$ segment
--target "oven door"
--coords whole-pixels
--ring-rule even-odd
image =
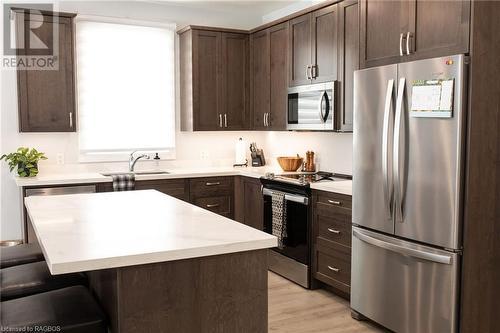
[[[329,131],[333,131],[334,127],[335,107],[336,103],[335,98],[335,81],[332,82],[301,86],[289,88],[288,95],[287,130],[306,130]]]
[[[283,241],[283,248],[272,248],[277,252],[285,256],[308,266],[309,264],[309,215],[309,206],[310,202],[309,197],[304,195],[287,193],[285,196],[286,204],[286,220],[287,236]],[[272,203],[271,190],[263,188],[264,202],[264,231],[272,235]]]

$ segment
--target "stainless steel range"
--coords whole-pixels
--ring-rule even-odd
[[[342,178],[352,178],[352,176],[323,172],[315,173],[296,173],[274,174],[270,173],[260,179],[263,186],[262,191],[264,199],[264,231],[273,235],[273,214],[276,214],[276,207],[273,207],[273,194],[281,193],[284,200],[282,205],[283,213],[283,224],[286,229],[286,236],[282,240],[282,246],[269,250],[269,269],[306,288],[310,288],[311,236],[311,191],[310,184],[316,182],[327,182]]]

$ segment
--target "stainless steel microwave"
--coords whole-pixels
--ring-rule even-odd
[[[287,129],[291,130],[330,131],[334,130],[335,117],[336,93],[336,81],[331,82],[315,84],[293,87],[288,89]]]

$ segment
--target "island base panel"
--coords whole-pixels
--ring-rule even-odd
[[[267,331],[268,323],[267,260],[267,250],[252,251],[143,265],[132,266],[89,272],[90,286],[109,316],[111,331],[120,333],[137,332],[241,332],[263,333]]]

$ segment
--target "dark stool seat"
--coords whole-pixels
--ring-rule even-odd
[[[14,332],[17,328],[35,332],[37,327],[46,327],[45,332],[53,332],[76,333],[107,333],[106,317],[105,314],[86,288],[82,286],[74,286],[66,288],[3,302],[1,304],[1,317],[0,322],[3,329],[7,328]]]
[[[44,257],[40,248],[37,244],[20,244],[20,245],[5,247],[0,247],[0,268],[5,268],[25,264],[44,260]]]
[[[57,275],[51,275],[46,262],[38,262],[6,268],[0,270],[0,299],[3,301],[31,295],[76,285],[86,285],[87,281],[86,276],[82,273],[76,273]]]

